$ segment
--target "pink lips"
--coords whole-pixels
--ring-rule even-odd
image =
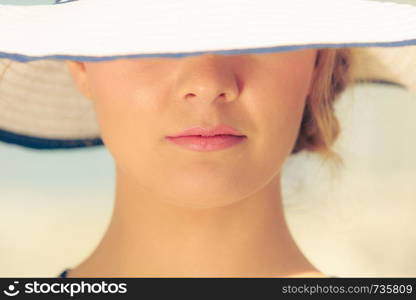
[[[240,143],[247,138],[239,132],[239,131],[231,127],[222,125],[212,128],[193,127],[185,130],[173,136],[167,136],[166,139],[175,144],[182,147],[190,150],[199,151],[213,151],[228,148]]]

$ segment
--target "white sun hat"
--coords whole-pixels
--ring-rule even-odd
[[[68,148],[103,145],[92,104],[79,93],[63,60],[73,60],[86,62],[111,60],[121,58],[169,57],[177,58],[208,53],[223,54],[265,53],[315,48],[354,48],[352,71],[354,81],[374,81],[396,83],[416,93],[416,5],[364,0],[212,0],[206,1],[184,0],[178,1],[156,0],[57,0],[55,4],[26,6],[0,5],[0,141],[41,149]]]

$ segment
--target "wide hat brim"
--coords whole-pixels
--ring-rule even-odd
[[[356,80],[379,80],[396,83],[416,92],[416,6],[411,5],[363,0],[293,0],[287,1],[265,0],[260,1],[226,0],[197,1],[185,0],[177,2],[133,0],[80,0],[57,5],[20,6],[0,5],[0,78],[0,140],[38,149],[67,148],[98,145],[102,143],[92,104],[77,91],[63,60],[100,61],[122,58],[159,57],[182,57],[207,53],[228,54],[261,53],[297,50],[311,48],[354,48],[352,73]]]

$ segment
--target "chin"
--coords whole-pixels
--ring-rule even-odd
[[[173,189],[169,189],[169,195],[162,195],[162,199],[166,199],[170,204],[182,207],[201,209],[216,208],[228,206],[244,199],[247,193],[243,190],[235,186],[231,187],[227,183],[222,185],[214,185],[206,184],[202,186],[195,185],[191,186],[184,186],[176,191]]]

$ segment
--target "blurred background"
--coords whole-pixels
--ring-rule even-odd
[[[344,160],[344,167],[334,170],[322,162],[317,155],[305,153],[290,157],[285,164],[283,174],[283,192],[287,221],[296,241],[309,259],[324,273],[342,277],[416,277],[416,149],[415,130],[416,94],[396,86],[379,84],[361,84],[349,87],[337,102],[336,111],[341,124],[342,132],[334,148]],[[56,277],[65,268],[75,266],[85,259],[96,247],[109,223],[113,206],[114,188],[114,168],[112,158],[104,147],[76,150],[38,151],[0,142],[0,277]],[[0,0],[0,4],[42,4],[55,2],[50,0]],[[404,0],[403,3],[416,3],[415,0]]]

